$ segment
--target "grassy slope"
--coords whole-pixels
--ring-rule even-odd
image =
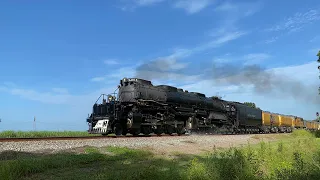
[[[112,147],[100,148],[86,148],[86,153],[80,154],[67,154],[45,155],[25,154],[9,152],[0,155],[0,176],[4,179],[17,179],[20,177],[27,179],[76,179],[78,180],[85,179],[153,179],[189,179],[284,179],[320,179],[320,141],[308,132],[302,131],[293,132],[291,139],[283,139],[278,142],[272,143],[261,143],[258,145],[249,145],[243,148],[233,148],[226,150],[217,150],[207,154],[195,156],[194,155],[176,154],[175,159],[170,159],[158,156],[146,151],[123,148]]]
[[[85,136],[100,136],[97,134],[88,134],[88,132],[84,131],[4,131],[0,132],[0,138],[27,138],[46,137],[64,137],[69,136],[67,137]]]

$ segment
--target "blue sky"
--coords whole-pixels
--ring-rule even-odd
[[[317,0],[297,1],[282,0],[256,1],[252,0],[236,1],[208,0],[149,0],[65,1],[0,1],[0,100],[0,130],[33,130],[33,117],[36,116],[37,130],[87,130],[87,125],[85,120],[99,94],[113,92],[121,78],[139,75],[150,78],[156,84],[166,84],[175,85],[188,90],[201,92],[209,96],[219,94],[229,100],[242,101],[252,101],[265,110],[288,114],[294,114],[313,120],[320,104],[307,102],[317,100],[317,88],[319,84],[317,65],[315,56],[320,47],[319,43],[320,39],[320,4]],[[281,77],[291,78],[302,85],[307,92],[298,91],[297,98],[292,98],[288,89],[277,92],[270,91],[266,94],[256,93],[250,84],[226,83],[219,83],[202,74],[205,71],[210,73],[209,63],[227,63],[239,65],[248,64],[258,64]],[[151,73],[139,70],[147,63],[168,67]],[[301,98],[306,93],[315,95]]]

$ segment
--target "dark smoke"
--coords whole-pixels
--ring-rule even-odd
[[[213,79],[215,83],[221,84],[240,85],[248,85],[253,87],[254,93],[261,95],[271,95],[284,98],[291,97],[297,100],[301,100],[309,103],[320,104],[320,99],[318,95],[316,90],[316,86],[309,86],[300,81],[287,76],[276,73],[272,71],[268,71],[258,65],[246,65],[233,66],[228,64],[221,66],[213,65],[211,69],[212,74],[211,78]],[[304,71],[300,73],[305,73]]]
[[[248,65],[231,63],[223,63],[205,64],[194,66],[197,62],[194,62],[187,67],[178,71],[174,71],[174,65],[162,60],[158,60],[146,63],[136,69],[137,77],[152,80],[156,80],[169,78],[168,73],[174,72],[180,74],[181,78],[196,74],[202,74],[202,79],[198,80],[206,80],[211,79],[214,85],[226,85],[249,86],[253,87],[254,93],[265,96],[265,98],[271,95],[272,97],[283,98],[291,97],[299,101],[303,101],[314,104],[320,104],[320,97],[318,94],[316,86],[306,85],[298,80],[292,78],[266,69],[261,66],[256,64],[252,65]],[[301,72],[302,74],[306,72]]]
[[[193,75],[184,71],[189,68],[187,67],[186,67],[184,63],[177,63],[175,59],[169,58],[161,58],[156,60],[147,62],[143,64],[136,68],[136,72],[135,77],[144,79],[153,80],[187,80],[192,81],[192,79],[186,79],[186,75]],[[197,74],[192,74],[195,75],[199,75]]]
[[[170,64],[170,62],[165,59],[158,59],[158,60],[147,62],[137,67],[136,72],[136,77],[139,78],[146,79],[150,80],[161,79],[169,78],[168,74],[170,71],[172,64]],[[160,75],[161,77],[158,76]]]

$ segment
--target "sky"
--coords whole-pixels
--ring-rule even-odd
[[[120,80],[125,77],[147,78],[155,85],[164,84],[176,86],[189,91],[201,92],[209,96],[218,95],[227,100],[243,102],[253,102],[263,110],[300,116],[306,119],[315,119],[315,113],[320,110],[320,101],[317,88],[320,84],[319,73],[316,54],[320,48],[320,3],[315,0],[296,1],[256,0],[229,1],[215,0],[128,0],[64,1],[60,0],[50,1],[16,1],[2,0],[0,6],[0,131],[7,130],[87,130],[86,118],[92,110],[92,106],[101,93],[108,94],[114,92]],[[33,121],[36,117],[35,128]]]

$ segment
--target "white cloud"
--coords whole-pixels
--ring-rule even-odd
[[[319,42],[320,40],[320,36],[318,35],[316,36],[309,41],[310,42]]]
[[[216,48],[229,42],[240,38],[241,37],[247,34],[248,34],[248,32],[240,31],[218,31],[219,35],[215,35],[215,33],[211,33],[211,37],[212,36],[216,37],[214,38],[210,41],[194,48],[190,49],[189,50],[189,54],[191,54],[201,52],[212,48]]]
[[[178,0],[178,1],[174,3],[174,7],[184,9],[187,13],[192,14],[196,13],[202,10],[207,7],[212,3],[215,2],[212,0]]]
[[[52,91],[56,93],[64,94],[68,94],[68,90],[65,88],[52,88]]]
[[[273,37],[263,42],[266,44],[269,44],[274,42],[279,38],[275,36],[276,37]]]
[[[215,63],[221,64],[225,63],[236,62],[240,62],[246,65],[258,64],[263,61],[270,58],[272,56],[266,53],[250,53],[245,55],[237,57],[231,56],[228,54],[224,56],[219,57],[215,57],[212,62]]]
[[[119,64],[117,59],[108,59],[104,61],[105,64],[110,65],[114,65]]]
[[[239,31],[228,31],[224,29],[219,29],[211,31],[209,35],[213,38],[207,42],[199,45],[192,48],[180,49],[175,50],[173,54],[163,57],[155,58],[158,59],[168,59],[166,58],[173,59],[179,59],[187,57],[194,55],[198,53],[204,53],[202,52],[213,48],[217,48],[232,41],[236,40],[249,33],[250,32],[243,31],[237,30]]]
[[[262,3],[258,1],[256,2],[235,2],[225,1],[227,2],[223,2],[214,9],[219,15],[219,17],[218,21],[221,21],[221,26],[225,29],[232,30],[236,30],[238,21],[242,19],[252,15],[256,13],[261,9],[262,5]]]
[[[306,83],[311,84],[318,82],[319,82],[318,75],[319,77],[319,70],[317,69],[318,63],[315,61],[313,61],[308,63],[299,65],[292,65],[284,67],[274,68],[268,71],[272,71],[275,73],[279,75],[283,75],[295,80]]]
[[[245,63],[246,65],[251,64],[258,64],[263,61],[271,57],[269,54],[263,53],[251,53],[253,54],[248,54],[243,57],[245,61]]]
[[[122,11],[127,11],[131,12],[140,7],[146,7],[158,4],[163,2],[167,0],[123,0],[121,1],[125,4],[119,7]]]
[[[139,6],[149,6],[155,4],[160,3],[166,0],[135,0],[135,3]]]
[[[11,94],[14,95],[19,96],[25,99],[36,101],[44,103],[55,104],[64,104],[68,102],[71,96],[71,95],[67,93],[45,92],[39,92],[31,89],[17,88],[2,87],[0,90]]]
[[[121,68],[114,70],[116,71],[110,72],[112,73],[108,75],[109,79],[109,80],[113,80],[113,79],[118,81],[119,80],[125,77],[133,77],[135,73],[135,70],[137,65],[135,65],[133,66],[121,67]]]
[[[209,47],[213,46],[214,47],[219,46],[228,42],[239,38],[242,37],[242,36],[247,34],[247,32],[237,31],[233,32],[228,32],[226,33],[222,36],[214,40],[209,43]]]
[[[311,55],[316,57],[316,56],[320,50],[320,46],[319,48],[312,48],[308,50],[308,53]]]
[[[95,77],[91,79],[91,81],[96,82],[100,82],[105,80],[107,78],[103,76],[99,77]]]
[[[266,31],[285,31],[289,32],[289,33],[298,31],[304,28],[306,25],[311,24],[319,20],[320,20],[320,14],[318,10],[315,10],[313,9],[303,13],[299,12],[290,17],[286,18],[281,22],[274,26],[270,28],[266,29]]]
[[[68,105],[73,108],[85,106],[86,107],[86,111],[90,111],[90,106],[92,106],[95,101],[99,96],[100,94],[104,93],[106,94],[113,93],[117,86],[117,84],[113,84],[113,85],[106,88],[102,88],[94,91],[90,93],[86,94],[74,95],[76,94],[69,93],[67,89],[63,88],[52,88],[52,91],[43,91],[43,92],[32,89],[24,88],[11,87],[5,86],[0,86],[0,91],[13,95],[21,97],[23,99],[40,102],[40,103],[51,104]],[[77,112],[82,112],[78,108]]]
[[[172,7],[177,9],[181,9],[185,10],[188,14],[193,14],[199,12],[207,7],[212,4],[215,0],[173,0],[172,3],[170,3]],[[132,11],[137,8],[142,7],[146,7],[162,3],[168,0],[135,0],[132,2],[131,0],[131,3],[126,2],[126,5],[121,7],[122,10],[125,11]]]
[[[230,12],[239,16],[246,17],[244,16],[249,16],[254,14],[260,10],[262,4],[258,1],[256,2],[249,2],[251,3],[245,2],[234,2],[226,1],[224,2],[215,8],[215,11],[220,12],[226,12],[230,13]]]

